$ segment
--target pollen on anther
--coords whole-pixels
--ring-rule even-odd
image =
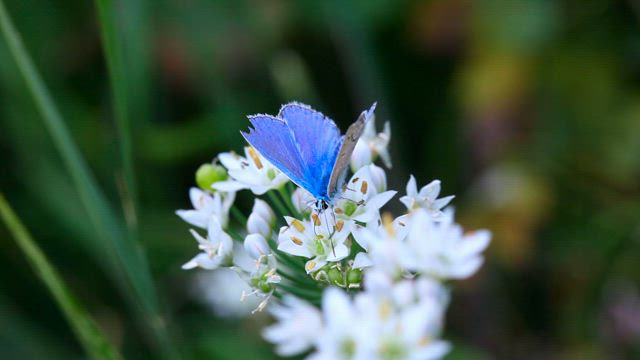
[[[344,212],[345,211],[341,208],[336,208],[338,207],[334,208],[334,212],[337,214],[343,214]]]
[[[305,268],[307,271],[311,271],[314,267],[315,269],[316,263],[313,261],[308,261],[305,266]]]
[[[263,167],[263,165],[257,153],[253,147],[249,147],[248,150],[249,156],[251,157],[255,164],[258,169],[262,169]]]
[[[367,181],[362,181],[361,189],[360,190],[362,194],[366,194],[368,189],[368,185]]]
[[[344,226],[344,221],[342,220],[338,220],[335,227],[338,232],[342,231],[342,230]]]
[[[321,224],[320,218],[319,217],[316,213],[312,213],[311,216],[313,220],[314,225],[316,226],[320,226]]]
[[[293,243],[300,246],[303,245],[303,241],[298,238],[294,236],[291,236],[291,239]]]
[[[305,227],[304,226],[299,220],[295,219],[290,223],[300,232],[304,232],[305,231]]]

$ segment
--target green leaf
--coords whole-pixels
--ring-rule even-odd
[[[51,293],[57,304],[63,312],[76,336],[89,356],[94,359],[122,359],[121,355],[102,333],[90,316],[70,292],[56,270],[48,261],[45,255],[33,240],[2,194],[0,192],[0,215],[12,234],[17,244],[21,249],[37,275]]]

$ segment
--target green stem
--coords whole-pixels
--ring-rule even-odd
[[[282,216],[286,216],[290,214],[287,209],[286,207],[281,200],[277,195],[275,195],[273,191],[269,191],[266,193],[272,203],[276,208],[281,215]]]
[[[287,208],[292,215],[292,216],[296,218],[300,218],[301,216],[299,212],[297,210],[293,205],[291,198],[291,194],[289,193],[287,188],[286,186],[282,186],[282,187],[278,189],[279,194],[281,197]]]
[[[1,192],[0,194],[0,215],[15,239],[16,243],[24,253],[27,260],[40,279],[47,288],[62,311],[73,331],[87,353],[92,359],[122,359],[121,355],[103,334],[94,321],[65,285],[58,272],[48,260],[45,255],[32,238],[27,230],[13,211]]]
[[[232,206],[230,210],[231,214],[236,221],[244,228],[246,228],[247,223],[248,219],[247,218],[236,206]]]

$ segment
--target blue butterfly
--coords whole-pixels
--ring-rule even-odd
[[[241,132],[246,141],[293,182],[306,190],[316,198],[316,208],[325,210],[332,203],[332,199],[343,182],[350,159],[357,142],[364,130],[365,125],[372,116],[376,106],[375,102],[368,111],[363,111],[359,117],[348,129],[344,136],[341,136],[340,131],[333,121],[319,112],[304,104],[293,102],[282,106],[277,116],[260,114],[248,116],[253,128],[250,127],[248,132]]]

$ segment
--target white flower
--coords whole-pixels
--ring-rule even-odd
[[[262,334],[265,339],[277,345],[276,352],[282,356],[290,356],[299,354],[310,349],[322,332],[322,320],[320,311],[311,304],[289,295],[284,297],[282,304],[275,304],[269,308],[270,313],[275,317],[278,322],[264,329]]]
[[[332,360],[336,359],[367,360],[373,359],[372,355],[372,342],[366,337],[370,335],[367,329],[368,322],[365,314],[358,309],[345,292],[337,288],[331,287],[324,291],[322,305],[324,325],[324,331],[316,335],[316,346],[317,352],[310,355],[306,360]],[[376,310],[368,309],[369,315]]]
[[[274,212],[272,210],[266,202],[256,197],[252,211],[247,220],[247,230],[250,235],[256,233],[261,235],[266,238],[271,236],[273,226],[276,220]]]
[[[198,267],[210,270],[215,269],[221,266],[226,266],[230,265],[233,249],[233,243],[231,237],[223,231],[219,220],[214,216],[209,218],[207,239],[203,237],[195,231],[191,230],[192,234],[198,242],[198,248],[203,251],[181,267],[184,269],[191,269]]]
[[[195,296],[203,302],[216,316],[224,318],[235,319],[241,318],[250,314],[252,310],[258,306],[259,300],[256,298],[247,299],[246,301],[241,301],[242,294],[250,290],[249,285],[238,276],[235,272],[228,269],[218,269],[211,271],[201,272],[196,275],[193,291]]]
[[[210,194],[193,186],[189,192],[190,199],[194,209],[192,210],[177,210],[176,214],[189,224],[205,229],[208,225],[211,216],[215,216],[223,227],[227,227],[229,210],[233,204],[236,195],[233,191],[224,193],[216,192]]]
[[[382,221],[369,223],[364,227],[356,225],[352,231],[355,240],[366,252],[358,253],[354,262],[354,267],[360,268],[367,267],[371,267],[384,272],[394,278],[402,276],[405,271],[404,264],[408,250],[405,240],[409,231],[409,224],[410,218],[406,215],[401,216],[393,220],[390,215],[382,216]]]
[[[267,304],[275,290],[277,284],[281,281],[281,277],[277,273],[277,262],[275,257],[271,252],[266,241],[262,235],[256,233],[247,235],[245,239],[243,248],[239,247],[234,250],[234,257],[233,261],[235,265],[232,269],[236,271],[241,278],[250,286],[252,290],[243,293],[241,299],[243,300],[251,295],[254,295],[263,299],[258,305],[253,312],[261,311]]]
[[[357,171],[345,185],[344,190],[335,197],[333,211],[338,219],[351,220],[366,223],[379,220],[379,209],[386,204],[396,193],[396,191],[386,191],[386,179],[384,172],[380,173],[380,168],[372,164],[363,167]]]
[[[439,180],[435,180],[423,187],[422,187],[418,193],[416,179],[411,175],[406,187],[407,195],[400,198],[400,200],[407,208],[410,211],[420,208],[427,210],[431,217],[435,219],[441,218],[443,214],[441,210],[444,207],[455,197],[453,196],[448,196],[438,199],[441,187]]]
[[[345,258],[349,255],[349,248],[345,243],[350,232],[352,224],[343,220],[338,220],[335,224],[331,222],[331,216],[324,212],[325,217],[312,213],[312,220],[300,220],[289,217],[285,217],[288,226],[283,227],[280,232],[278,239],[279,244],[277,249],[296,256],[300,256],[311,259],[306,263],[305,268],[308,273],[314,272],[329,262],[334,262],[339,261]]]
[[[446,212],[441,221],[434,221],[426,210],[420,209],[411,214],[411,228],[407,240],[408,253],[405,259],[405,265],[408,270],[418,272],[439,279],[464,279],[476,272],[483,262],[482,253],[489,244],[491,236],[490,232],[486,230],[480,230],[465,234],[461,226],[453,222],[453,211]]]
[[[271,164],[252,147],[245,147],[245,157],[240,156],[232,152],[218,154],[218,158],[221,164],[227,168],[231,180],[217,182],[212,185],[214,189],[230,192],[245,189],[250,189],[255,195],[261,195],[272,189],[276,189],[282,186],[288,181],[288,177]]]
[[[378,155],[379,156],[387,168],[391,168],[391,160],[388,148],[389,140],[390,142],[391,131],[389,122],[385,123],[383,132],[376,134],[375,125],[375,116],[370,109],[368,115],[370,118],[366,124],[364,131],[357,143],[351,158],[351,167],[354,172],[366,165],[373,163]]]

